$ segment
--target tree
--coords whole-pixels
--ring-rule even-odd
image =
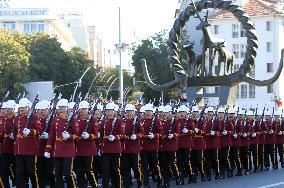
[[[135,75],[136,80],[142,81],[144,80],[143,76],[142,67],[140,63],[140,59],[146,59],[151,78],[155,83],[162,84],[166,83],[174,79],[174,77],[167,62],[167,42],[166,44],[167,39],[166,34],[167,32],[164,30],[146,39],[141,41],[141,43],[138,47],[134,49],[134,54],[132,57],[133,63],[131,64],[135,67],[135,72],[134,77]],[[141,85],[136,88],[144,93],[143,97],[145,101],[155,98],[157,99],[160,98],[160,92],[153,90],[149,87],[145,87],[145,83],[144,85],[138,84]],[[170,91],[166,90],[164,93],[164,98],[167,102],[172,96]]]
[[[24,46],[19,42],[15,39],[12,33],[5,29],[0,29],[0,92],[2,96],[5,92],[5,90],[9,90],[12,94],[12,98],[19,92],[25,90],[21,84],[28,82],[29,78],[29,74],[28,64],[30,55]]]

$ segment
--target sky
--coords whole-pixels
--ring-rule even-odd
[[[175,11],[178,7],[178,0],[9,0],[10,7],[15,8],[50,8],[60,12],[77,11],[82,12],[83,15],[87,24],[97,26],[99,36],[109,45],[113,45],[118,43],[118,6],[121,10],[121,24],[122,42],[131,43],[145,38],[164,29],[170,30],[174,22],[174,17]]]

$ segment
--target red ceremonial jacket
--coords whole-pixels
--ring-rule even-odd
[[[228,131],[227,132],[227,135],[223,135],[220,137],[220,141],[221,147],[227,147],[232,146],[232,139],[233,129],[234,121],[230,120],[227,121],[226,127],[224,127],[224,121],[220,121],[218,118],[217,123],[221,125],[221,135],[224,130]]]
[[[154,122],[153,130],[151,127],[152,119],[148,119],[144,118],[142,121],[142,125],[144,129],[144,136],[142,137],[141,148],[142,151],[158,151],[159,149],[159,138],[162,133],[162,123],[160,120],[156,120],[155,124]],[[154,139],[152,139],[148,138],[148,133],[149,135],[151,128],[154,135]]]
[[[256,137],[254,137],[250,136],[250,144],[259,144],[259,138],[261,130],[260,126],[258,121],[255,121],[255,125],[253,127],[253,121],[252,124],[252,134],[255,133],[256,133]]]
[[[270,123],[271,122],[266,121],[266,122],[263,123],[266,124],[267,130],[266,129],[265,140],[265,144],[275,144],[276,139],[277,123],[273,122],[272,125],[272,127]],[[270,129],[271,130],[273,130],[273,134],[269,134]]]
[[[206,149],[220,149],[220,136],[221,128],[221,124],[211,121],[206,121],[206,134],[205,139],[206,145]],[[215,135],[210,135],[211,130],[215,131]]]
[[[10,117],[3,117],[0,121],[2,121],[2,130],[3,130],[1,134],[1,141],[3,141],[2,146],[2,153],[14,153],[14,140],[9,138],[9,134],[10,135],[12,131],[13,133],[14,121],[14,117],[8,118]]]
[[[175,123],[179,125],[180,129],[179,146],[179,148],[185,148],[189,149],[193,147],[193,143],[194,127],[194,123],[192,121],[184,119],[177,119]],[[187,128],[188,129],[188,133],[184,134],[182,131],[183,128]]]
[[[206,143],[204,137],[204,136],[206,133],[206,128],[205,121],[202,120],[200,123],[199,128],[198,125],[198,121],[196,120],[190,119],[189,122],[194,127],[194,131],[196,127],[197,129],[198,127],[199,131],[198,133],[194,132],[193,143],[192,151],[193,150],[205,150],[206,148]]]
[[[174,122],[173,123],[172,128],[171,126],[171,120],[166,120],[162,122],[163,129],[162,127],[162,133],[160,142],[160,151],[172,151],[174,152],[178,150],[178,139],[180,132],[180,127],[178,123]],[[173,138],[171,139],[168,138],[169,133],[170,134],[173,134]],[[176,121],[175,119],[174,121]]]

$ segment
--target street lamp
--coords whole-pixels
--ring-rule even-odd
[[[86,70],[78,80],[76,84],[77,84],[75,88],[74,92],[72,96],[72,103],[74,101],[75,95],[78,87],[81,87],[82,83],[82,79],[85,75],[91,68],[92,67],[88,67]]]
[[[91,83],[87,93],[86,95],[86,99],[87,99],[91,89],[95,81],[98,77],[103,71],[103,70],[102,68],[99,72],[94,78]]]

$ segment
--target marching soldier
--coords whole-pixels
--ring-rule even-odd
[[[194,176],[193,179],[193,183],[197,183],[197,178],[198,170],[200,171],[201,177],[201,182],[206,181],[206,179],[204,169],[204,152],[206,148],[206,143],[204,137],[206,130],[205,122],[203,120],[203,113],[202,115],[201,113],[199,117],[199,109],[198,106],[193,106],[192,109],[192,116],[189,120],[188,125],[189,123],[189,126],[194,128],[193,145],[191,155],[192,153],[191,157],[193,172]]]
[[[220,148],[220,135],[221,129],[220,124],[216,124],[216,122],[214,118],[213,120],[214,115],[214,111],[213,107],[208,107],[206,111],[206,134],[205,139],[206,143],[205,160],[207,165],[206,166],[206,172],[207,180],[211,182],[211,169],[212,165],[215,172],[215,180],[219,179],[220,170],[219,169],[219,158],[218,151]]]
[[[6,102],[2,105],[1,113],[2,111],[1,121],[0,119],[2,129],[1,134],[1,141],[3,141],[2,145],[1,168],[1,176],[3,185],[1,184],[4,187],[10,187],[9,178],[9,173],[10,175],[11,180],[15,179],[15,166],[14,145],[14,139],[15,139],[13,134],[14,124],[13,120],[15,116],[15,112],[14,112],[16,105],[15,101],[11,100],[10,100]]]
[[[275,140],[276,128],[277,124],[273,121],[272,116],[274,116],[272,112],[271,114],[271,111],[266,111],[265,114],[265,144],[264,148],[265,158],[265,171],[268,171],[270,166],[269,157],[270,156],[271,161],[273,169],[276,169],[276,165],[275,150]]]
[[[150,187],[149,182],[149,166],[152,166],[154,170],[155,175],[157,175],[158,182],[157,187],[162,187],[162,182],[160,169],[158,161],[159,139],[160,134],[161,136],[162,130],[162,126],[160,121],[156,121],[156,117],[153,113],[153,108],[152,104],[146,104],[144,108],[145,112],[145,117],[142,122],[144,130],[144,137],[142,137],[141,152],[141,162],[142,170],[144,181],[144,185],[146,188]]]
[[[76,147],[75,160],[74,165],[75,163],[74,169],[76,174],[77,180],[77,184],[79,188],[87,188],[89,181],[90,185],[94,188],[97,188],[98,186],[93,170],[93,156],[95,156],[97,152],[97,150],[95,140],[97,137],[98,130],[98,126],[96,125],[96,121],[91,122],[89,122],[93,124],[87,125],[86,122],[88,118],[89,107],[89,103],[84,100],[79,103],[78,111],[79,109],[79,117],[73,121],[74,125],[74,126],[78,126],[79,130],[79,134],[77,134],[81,136],[76,140]]]
[[[28,177],[30,178],[33,187],[39,187],[37,171],[36,170],[37,156],[39,152],[39,147],[37,139],[37,136],[41,133],[41,129],[36,122],[36,118],[32,118],[30,122],[28,116],[30,112],[32,104],[27,98],[22,98],[19,102],[19,109],[20,113],[19,116],[15,117],[14,124],[15,122],[15,127],[13,135],[16,135],[15,145],[16,163],[16,186],[19,188],[25,187],[26,179]]]
[[[178,124],[181,130],[181,133],[179,139],[179,147],[177,155],[178,165],[181,175],[181,184],[184,184],[184,179],[186,175],[186,173],[189,177],[188,184],[192,183],[193,181],[193,171],[190,158],[191,154],[191,149],[193,146],[193,140],[192,136],[194,135],[194,130],[192,122],[191,125],[188,120],[189,120],[188,114],[189,110],[185,105],[183,105],[178,108],[177,112],[179,113],[180,118],[176,119],[175,124]]]
[[[126,114],[124,121],[125,127],[125,133],[122,145],[123,145],[122,152],[122,166],[124,178],[124,185],[126,188],[130,188],[132,183],[131,168],[134,172],[135,177],[137,180],[138,186],[139,188],[143,186],[142,178],[142,174],[139,163],[139,154],[141,149],[140,140],[143,135],[143,126],[139,123],[137,115],[135,115],[135,106],[131,104],[127,104],[125,108]]]
[[[216,124],[220,124],[222,132],[222,136],[220,138],[221,149],[219,153],[220,153],[220,168],[221,172],[220,175],[220,179],[225,178],[225,172],[227,169],[227,177],[232,177],[233,175],[231,163],[229,159],[229,155],[230,149],[232,145],[231,136],[232,138],[233,130],[234,118],[235,110],[232,108],[228,108],[226,112],[224,108],[219,108],[218,111],[218,117],[216,121]]]
[[[246,114],[240,114],[238,125],[242,127],[241,142],[240,150],[242,165],[243,163],[243,169],[245,169],[245,175],[251,174],[250,173],[251,169],[249,160],[250,156],[249,153],[250,139],[252,127],[253,119],[253,111],[249,110]]]
[[[54,159],[55,181],[55,187],[64,187],[64,182],[63,178],[64,176],[67,183],[67,187],[72,188],[70,187],[76,188],[76,183],[73,174],[73,160],[75,156],[75,145],[74,141],[78,138],[78,127],[71,124],[69,126],[68,117],[68,103],[67,99],[60,99],[57,104],[56,108],[58,109],[58,116],[53,119],[52,122],[47,143],[45,150],[44,156],[47,158],[53,157]]]
[[[265,156],[264,152],[265,140],[265,132],[267,129],[265,123],[263,121],[264,112],[262,112],[258,111],[257,114],[256,119],[256,123],[259,124],[260,129],[259,136],[258,154],[259,171],[262,172],[265,167]]]
[[[106,106],[106,117],[101,124],[99,129],[100,133],[101,140],[101,149],[102,157],[101,155],[102,169],[102,184],[103,188],[108,188],[111,178],[112,185],[116,188],[122,187],[121,179],[120,166],[120,155],[122,151],[121,143],[120,141],[124,133],[124,125],[121,119],[115,118],[116,111],[115,113],[116,106],[112,103],[108,103]]]
[[[45,158],[44,155],[45,148],[47,144],[48,136],[48,129],[50,128],[47,121],[49,114],[50,103],[48,101],[45,100],[38,102],[35,108],[37,111],[37,116],[38,120],[37,123],[41,128],[42,132],[39,138],[39,153],[38,164],[39,184],[40,188],[42,188],[46,187],[47,180],[49,182],[49,186],[52,188],[55,186],[55,179],[53,171],[53,159],[51,158]]]
[[[242,176],[242,166],[241,162],[239,149],[241,145],[241,139],[240,137],[242,133],[242,128],[243,127],[239,126],[238,121],[239,117],[238,113],[243,113],[242,110],[238,110],[237,115],[237,119],[235,119],[235,112],[234,114],[232,109],[232,113],[231,113],[233,121],[233,129],[232,142],[232,146],[230,152],[231,160],[231,164],[237,167],[237,172],[236,176]],[[232,170],[234,169],[232,166]]]
[[[172,170],[174,176],[176,180],[176,185],[179,185],[183,183],[180,179],[180,174],[177,166],[176,157],[176,153],[178,149],[178,137],[180,133],[180,128],[179,124],[174,122],[174,121],[178,121],[172,116],[172,107],[169,105],[164,106],[165,120],[161,122],[162,126],[163,126],[162,131],[162,133],[160,141],[160,153],[159,151],[160,157],[159,155],[160,160],[162,176],[164,181],[164,187],[169,187],[170,185],[170,173]]]
[[[275,118],[275,122],[274,123],[276,127],[276,133],[275,150],[275,156],[276,160],[275,168],[278,169],[278,167],[277,152],[279,155],[279,161],[281,165],[282,168],[284,168],[283,157],[283,149],[284,139],[283,132],[283,128],[282,124],[283,122],[282,117],[280,120],[280,115],[278,111],[277,110],[274,114]]]

